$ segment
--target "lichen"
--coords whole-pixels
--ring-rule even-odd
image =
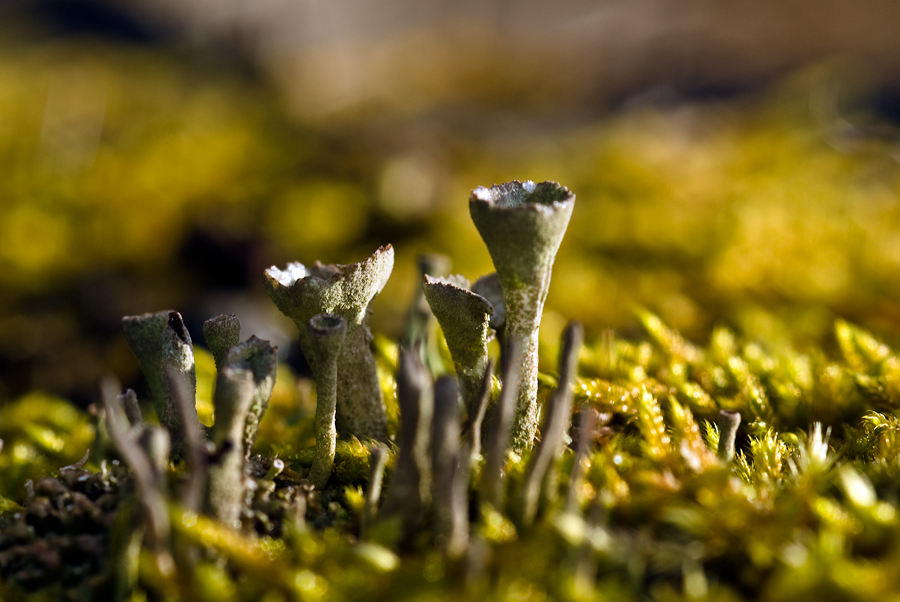
[[[539,183],[514,181],[489,188],[477,188],[471,194],[469,204],[471,216],[487,246],[503,289],[505,305],[505,336],[517,338],[522,348],[523,367],[520,390],[517,396],[516,423],[513,430],[514,446],[521,451],[534,442],[538,423],[537,402],[538,346],[539,328],[556,255],[571,218],[575,197],[568,189],[554,182]]]
[[[298,263],[290,263],[284,271],[274,266],[266,271],[266,285],[268,294],[279,310],[293,320],[298,328],[301,346],[314,372],[318,369],[307,329],[308,322],[317,314],[334,313],[346,319],[348,327],[338,365],[338,393],[337,426],[340,431],[358,436],[385,440],[387,436],[386,417],[374,359],[370,349],[372,338],[368,325],[368,318],[372,301],[385,285],[393,268],[394,249],[390,245],[378,249],[370,258],[355,264],[338,266],[317,264],[309,269]]]

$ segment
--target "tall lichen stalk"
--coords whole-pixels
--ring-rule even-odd
[[[317,393],[315,422],[316,442],[315,458],[308,478],[315,487],[323,489],[331,475],[334,459],[337,438],[336,421],[338,371],[339,361],[347,329],[347,323],[344,318],[331,314],[319,314],[311,319],[308,325],[308,330],[317,370]]]
[[[237,366],[225,366],[219,373],[216,385],[216,423],[212,431],[212,442],[218,452],[217,462],[210,469],[209,481],[204,510],[217,518],[227,525],[239,525],[239,520],[245,497],[245,465],[243,441],[246,421],[253,402],[255,385],[252,372]]]
[[[537,396],[538,354],[538,336],[544,305],[549,288],[555,257],[568,225],[574,207],[575,195],[566,188],[554,182],[532,183],[515,181],[489,188],[478,188],[472,192],[469,203],[471,216],[489,251],[502,286],[506,308],[505,336],[519,340],[523,361],[521,386],[517,398],[517,411],[513,445],[520,451],[530,446],[534,440],[538,426]]]

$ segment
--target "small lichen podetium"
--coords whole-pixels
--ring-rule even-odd
[[[246,496],[247,486],[247,463],[257,436],[260,422],[267,408],[276,377],[277,365],[276,348],[266,341],[253,336],[239,344],[240,321],[235,317],[222,315],[204,322],[204,334],[216,358],[217,372],[215,399],[215,423],[210,431],[217,461],[211,463],[208,470],[208,485],[205,493],[204,510],[229,525],[237,525]]]
[[[517,339],[513,338],[507,342],[502,373],[503,387],[495,409],[491,431],[485,446],[484,464],[481,472],[480,483],[480,499],[490,504],[496,509],[501,509],[506,485],[503,472],[510,440],[510,429],[514,417],[516,392],[520,390],[522,370],[522,350]]]
[[[310,269],[299,263],[291,263],[283,270],[273,266],[265,272],[267,292],[279,310],[294,321],[297,326],[302,350],[310,364],[317,382],[320,376],[307,325],[316,314],[327,313],[339,315],[347,321],[347,330],[338,364],[337,405],[336,423],[339,431],[357,436],[383,440],[387,439],[387,420],[374,359],[370,347],[372,336],[367,323],[371,302],[382,289],[391,274],[394,258],[393,248],[389,245],[378,249],[372,256],[361,262],[348,265],[324,265],[318,262]]]
[[[253,371],[236,363],[227,363],[218,373],[215,398],[216,412],[216,422],[212,429],[212,440],[219,458],[209,469],[207,491],[204,506],[206,511],[229,526],[237,526],[245,496],[245,456],[242,444],[248,415],[254,400],[256,386]]]
[[[229,367],[242,370],[250,373],[253,381],[252,398],[244,424],[244,433],[241,441],[235,441],[235,445],[240,444],[245,459],[249,459],[253,447],[256,441],[260,422],[268,407],[269,400],[276,380],[277,364],[276,348],[267,341],[251,336],[248,340],[234,346],[225,355],[223,367]]]
[[[573,321],[569,323],[564,332],[559,362],[559,384],[550,399],[540,442],[536,446],[527,471],[522,497],[521,518],[524,524],[532,523],[538,510],[539,496],[548,497],[547,492],[551,488],[548,483],[547,473],[551,468],[551,463],[561,456],[564,445],[564,439],[570,425],[573,402],[572,384],[578,372],[578,356],[583,340],[583,326],[578,322]]]
[[[733,460],[735,453],[735,443],[737,431],[741,421],[741,417],[740,413],[726,410],[722,410],[717,417],[716,424],[719,430],[719,437],[717,451],[717,455],[724,463],[728,463]]]
[[[493,313],[490,319],[490,326],[494,331],[501,345],[504,339],[503,334],[506,321],[506,311],[502,285],[496,272],[492,272],[479,278],[471,285],[470,290],[484,298],[493,306]]]
[[[114,379],[106,378],[101,385],[101,397],[106,417],[107,428],[111,439],[119,453],[133,471],[136,493],[136,500],[140,507],[148,546],[155,554],[158,567],[163,574],[171,574],[174,566],[168,547],[171,527],[168,519],[167,502],[163,487],[163,473],[156,458],[149,456],[139,443],[139,434],[142,428],[130,425],[123,408],[118,402],[119,385]],[[165,430],[154,429],[163,441],[159,446],[165,453],[167,449]]]
[[[180,458],[184,452],[185,428],[198,429],[202,428],[193,402],[196,394],[196,377],[192,342],[181,315],[174,310],[123,317],[123,329],[129,345],[135,354],[147,381],[160,423],[170,432],[173,457]],[[176,383],[173,378],[184,381],[190,398],[188,424],[183,420],[176,398]]]
[[[230,349],[240,343],[240,320],[234,315],[221,314],[204,322],[202,331],[208,347],[213,354],[215,363],[217,369],[222,369],[225,364],[225,357]]]
[[[424,288],[416,287],[414,296],[407,312],[404,332],[401,342],[402,346],[410,348],[419,343],[421,352],[426,366],[432,374],[439,374],[445,372],[445,367],[438,346],[436,338],[436,319],[426,299]],[[448,273],[451,263],[449,258],[443,255],[435,253],[423,253],[416,258],[421,277],[443,277]]]
[[[419,349],[400,349],[398,361],[397,392],[401,420],[399,443],[399,454],[380,515],[382,518],[400,517],[401,528],[399,534],[401,546],[408,546],[422,526],[431,501],[432,465],[430,454],[432,423],[434,411],[434,387],[431,377],[421,360]]]
[[[517,398],[517,412],[512,444],[520,452],[533,443],[538,427],[537,388],[538,364],[538,334],[544,304],[549,287],[554,260],[568,225],[574,207],[575,195],[566,188],[554,182],[539,183],[513,181],[488,188],[480,187],[471,192],[469,204],[472,219],[487,246],[503,289],[506,308],[505,336],[521,340],[523,360],[521,386]]]
[[[337,435],[335,423],[336,405],[337,399],[338,363],[347,329],[347,322],[343,317],[330,314],[320,314],[313,317],[308,324],[308,333],[311,340],[319,373],[317,377],[315,432],[316,436],[315,456],[308,478],[319,491],[324,488],[331,475],[335,454]]]
[[[460,433],[461,429],[458,380],[446,374],[434,383],[434,408],[431,439],[433,491],[432,499],[435,540],[448,556],[459,559],[464,553],[468,545],[469,537],[468,505],[469,463],[468,451],[460,449]]]
[[[455,366],[462,397],[469,415],[474,416],[477,411],[484,375],[488,365],[488,354],[487,345],[490,335],[490,319],[493,312],[493,306],[481,296],[469,290],[469,282],[461,276],[453,276],[447,279],[430,277],[426,275],[424,279],[424,293],[432,312],[440,324]]]

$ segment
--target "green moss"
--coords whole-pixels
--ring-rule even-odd
[[[254,452],[289,464],[277,477],[258,478],[251,516],[241,533],[177,507],[186,472],[180,463],[167,467],[177,573],[166,575],[149,549],[113,556],[142,537],[131,509],[103,508],[118,513],[113,551],[99,564],[120,571],[131,600],[307,600],[426,599],[697,600],[891,599],[899,589],[900,361],[895,305],[900,297],[896,163],[887,144],[870,139],[840,151],[806,110],[807,92],[772,94],[755,105],[709,103],[685,113],[643,109],[499,152],[458,132],[449,137],[444,188],[436,188],[434,228],[405,223],[402,255],[373,315],[392,325],[417,281],[410,257],[424,248],[450,253],[458,271],[474,276],[492,269],[474,228],[458,219],[460,192],[471,182],[505,181],[510,173],[560,179],[580,196],[566,240],[560,249],[543,319],[537,405],[541,410],[555,385],[556,336],[569,315],[586,321],[588,335],[573,388],[576,408],[599,414],[572,509],[564,506],[575,455],[569,448],[553,467],[557,495],[544,498],[532,527],[517,526],[514,494],[497,509],[479,503],[479,463],[469,475],[471,547],[464,562],[443,558],[426,521],[407,551],[358,538],[370,465],[366,441],[338,440],[334,477],[323,491],[305,491],[300,481],[312,462],[314,387],[282,364]],[[72,54],[56,48],[0,55],[0,104],[10,119],[0,135],[0,164],[10,176],[0,183],[0,288],[18,297],[53,289],[86,269],[173,260],[189,228],[267,239],[283,255],[355,257],[369,224],[387,219],[373,186],[385,159],[378,154],[324,167],[312,148],[329,133],[287,132],[283,116],[236,83],[200,79],[169,61],[123,52],[100,68],[95,50],[85,47]],[[83,528],[70,467],[92,448],[87,469],[119,479],[126,501],[130,482],[93,418],[59,398],[33,393],[0,406],[0,595],[12,599],[30,569],[47,570],[44,541]],[[45,91],[64,71],[83,73],[72,106],[46,128],[95,123],[93,81],[107,82],[103,134],[93,149],[37,139],[51,108]],[[390,442],[398,435],[397,343],[377,332],[372,342]],[[198,415],[205,425],[213,424],[214,369],[211,356],[197,349]],[[742,416],[733,463],[718,460],[716,416],[724,408]],[[507,456],[504,491],[521,489],[532,451]],[[106,584],[91,572],[65,593],[80,600]],[[28,590],[29,600],[60,599],[62,585]],[[1,317],[0,335],[11,341],[23,328],[14,317]],[[386,490],[395,470],[396,448],[390,443]],[[49,475],[67,487],[57,498],[50,490]],[[10,569],[11,550],[27,561]],[[522,290],[523,281],[511,276],[509,290]],[[16,533],[23,507],[29,522]],[[450,366],[447,345],[437,345]],[[501,390],[495,375],[492,400]]]
[[[32,393],[20,399],[3,405],[0,409],[0,437],[4,442],[0,459],[0,496],[21,501],[25,480],[35,480],[54,473],[62,466],[73,464],[94,446],[95,430],[90,417],[62,399],[38,393]]]

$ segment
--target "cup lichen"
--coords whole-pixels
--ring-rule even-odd
[[[460,275],[445,279],[425,276],[423,285],[425,297],[442,330],[455,366],[461,394],[466,408],[470,415],[474,415],[477,411],[481,386],[488,363],[488,352],[487,345],[491,336],[490,319],[494,309],[487,300],[470,290],[468,281]]]
[[[216,411],[216,422],[212,429],[212,441],[217,459],[209,468],[208,487],[205,498],[204,510],[227,525],[238,526],[246,492],[245,456],[243,444],[248,416],[255,397],[256,383],[252,371],[235,364],[226,364],[218,373],[215,399]]]
[[[518,451],[527,448],[534,441],[538,426],[537,391],[538,359],[538,335],[544,303],[548,292],[554,260],[568,225],[574,207],[575,195],[554,181],[541,183],[513,181],[488,188],[480,187],[472,191],[469,202],[471,216],[490,254],[503,289],[506,311],[505,336],[519,339],[522,350],[523,366],[520,390],[517,395],[516,422],[513,432],[513,445]]]
[[[181,457],[184,452],[186,429],[201,429],[195,406],[191,416],[186,420],[182,417],[176,397],[177,378],[186,383],[192,401],[196,392],[196,377],[192,341],[181,315],[175,311],[168,310],[159,312],[126,317],[121,321],[128,343],[138,360],[147,382],[160,423],[167,429],[171,436],[173,457]]]
[[[317,314],[330,313],[342,316],[347,322],[347,331],[338,364],[337,405],[336,421],[339,432],[381,440],[387,439],[387,420],[374,359],[370,347],[372,336],[368,326],[368,317],[373,299],[382,290],[392,271],[394,259],[394,249],[389,245],[378,249],[372,256],[358,263],[347,265],[324,265],[318,262],[309,268],[299,263],[291,263],[283,270],[273,266],[265,272],[267,293],[279,310],[294,321],[298,329],[301,348],[315,374],[317,368],[307,324]]]

